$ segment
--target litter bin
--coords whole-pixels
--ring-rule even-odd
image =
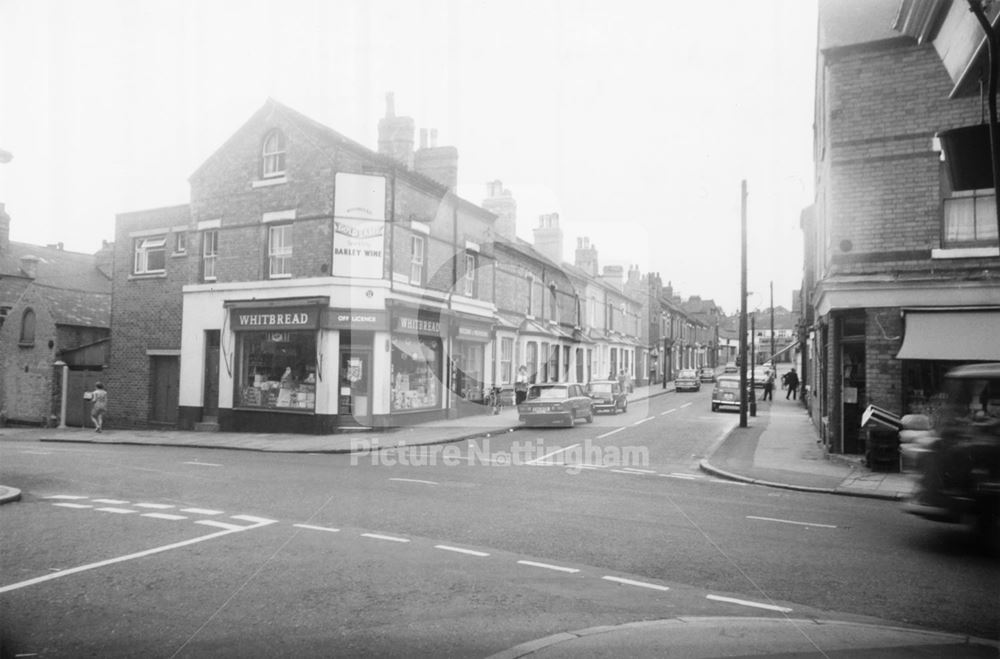
[[[868,466],[874,471],[887,472],[899,472],[899,434],[897,430],[877,429],[868,429],[866,440],[866,458]]]

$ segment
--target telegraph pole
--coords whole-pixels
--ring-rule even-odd
[[[747,342],[746,338],[747,326],[747,184],[744,178],[741,183],[741,307],[739,327],[740,385],[740,416],[739,427],[744,428],[748,427],[747,410]]]
[[[775,356],[775,341],[774,318],[773,289],[773,279],[770,283],[770,360],[772,364],[772,368],[776,370]]]

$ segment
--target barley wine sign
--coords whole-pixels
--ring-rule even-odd
[[[384,177],[346,173],[338,173],[335,178],[334,233],[332,271],[333,276],[372,279],[383,279],[386,207],[386,183]]]

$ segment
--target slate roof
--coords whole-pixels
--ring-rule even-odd
[[[25,256],[38,256],[35,283],[53,287],[97,293],[111,294],[111,281],[97,269],[94,255],[61,250],[56,248],[11,241],[5,251],[0,254],[0,276],[24,276],[21,267],[21,258]]]
[[[91,327],[110,327],[111,297],[109,293],[101,293],[53,288],[42,286],[38,286],[46,291],[45,297],[54,320],[59,325],[67,325]]]

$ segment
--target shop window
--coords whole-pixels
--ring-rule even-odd
[[[566,382],[570,381],[569,372],[570,374],[570,346],[563,346],[562,351],[562,361],[561,365],[562,381]]]
[[[392,337],[391,376],[391,411],[402,411],[439,408],[441,403],[441,384],[442,345],[440,339],[398,335]]]
[[[238,385],[236,405],[240,407],[313,411],[315,407],[316,365],[316,331],[253,331],[237,333],[237,349],[239,357],[237,364],[236,381]]]
[[[165,272],[166,252],[166,239],[163,235],[155,237],[139,238],[134,241],[134,261],[133,274],[139,275],[146,274],[159,274]]]
[[[466,253],[465,258],[465,273],[463,279],[463,293],[465,296],[474,297],[477,295],[477,255],[473,253]]]
[[[36,316],[34,311],[29,308],[24,311],[22,315],[19,342],[22,345],[33,345],[35,341],[36,325]]]
[[[285,174],[285,152],[286,148],[285,137],[280,130],[272,130],[264,139],[262,150],[262,177],[267,178],[278,177]]]
[[[959,247],[992,246],[997,244],[996,195],[990,190],[975,190],[971,191],[954,192],[953,196],[944,200],[943,236],[943,247]]]
[[[291,277],[292,245],[292,224],[280,224],[278,225],[270,225],[268,229],[268,262],[269,266],[268,273],[270,278],[286,278]]]
[[[468,342],[457,342],[456,347],[456,360],[455,391],[463,398],[470,401],[482,402],[484,396],[484,385],[482,374],[485,353],[483,344]]]
[[[422,236],[411,236],[411,254],[410,283],[414,285],[422,286],[424,282],[424,273],[426,246],[425,238]]]
[[[203,278],[206,281],[216,281],[216,265],[218,253],[218,231],[212,230],[204,232],[203,237],[203,248],[202,252],[203,256],[202,262]]]
[[[511,338],[501,338],[500,368],[500,378],[501,384],[510,384],[512,381],[513,365],[513,350],[514,340]]]

